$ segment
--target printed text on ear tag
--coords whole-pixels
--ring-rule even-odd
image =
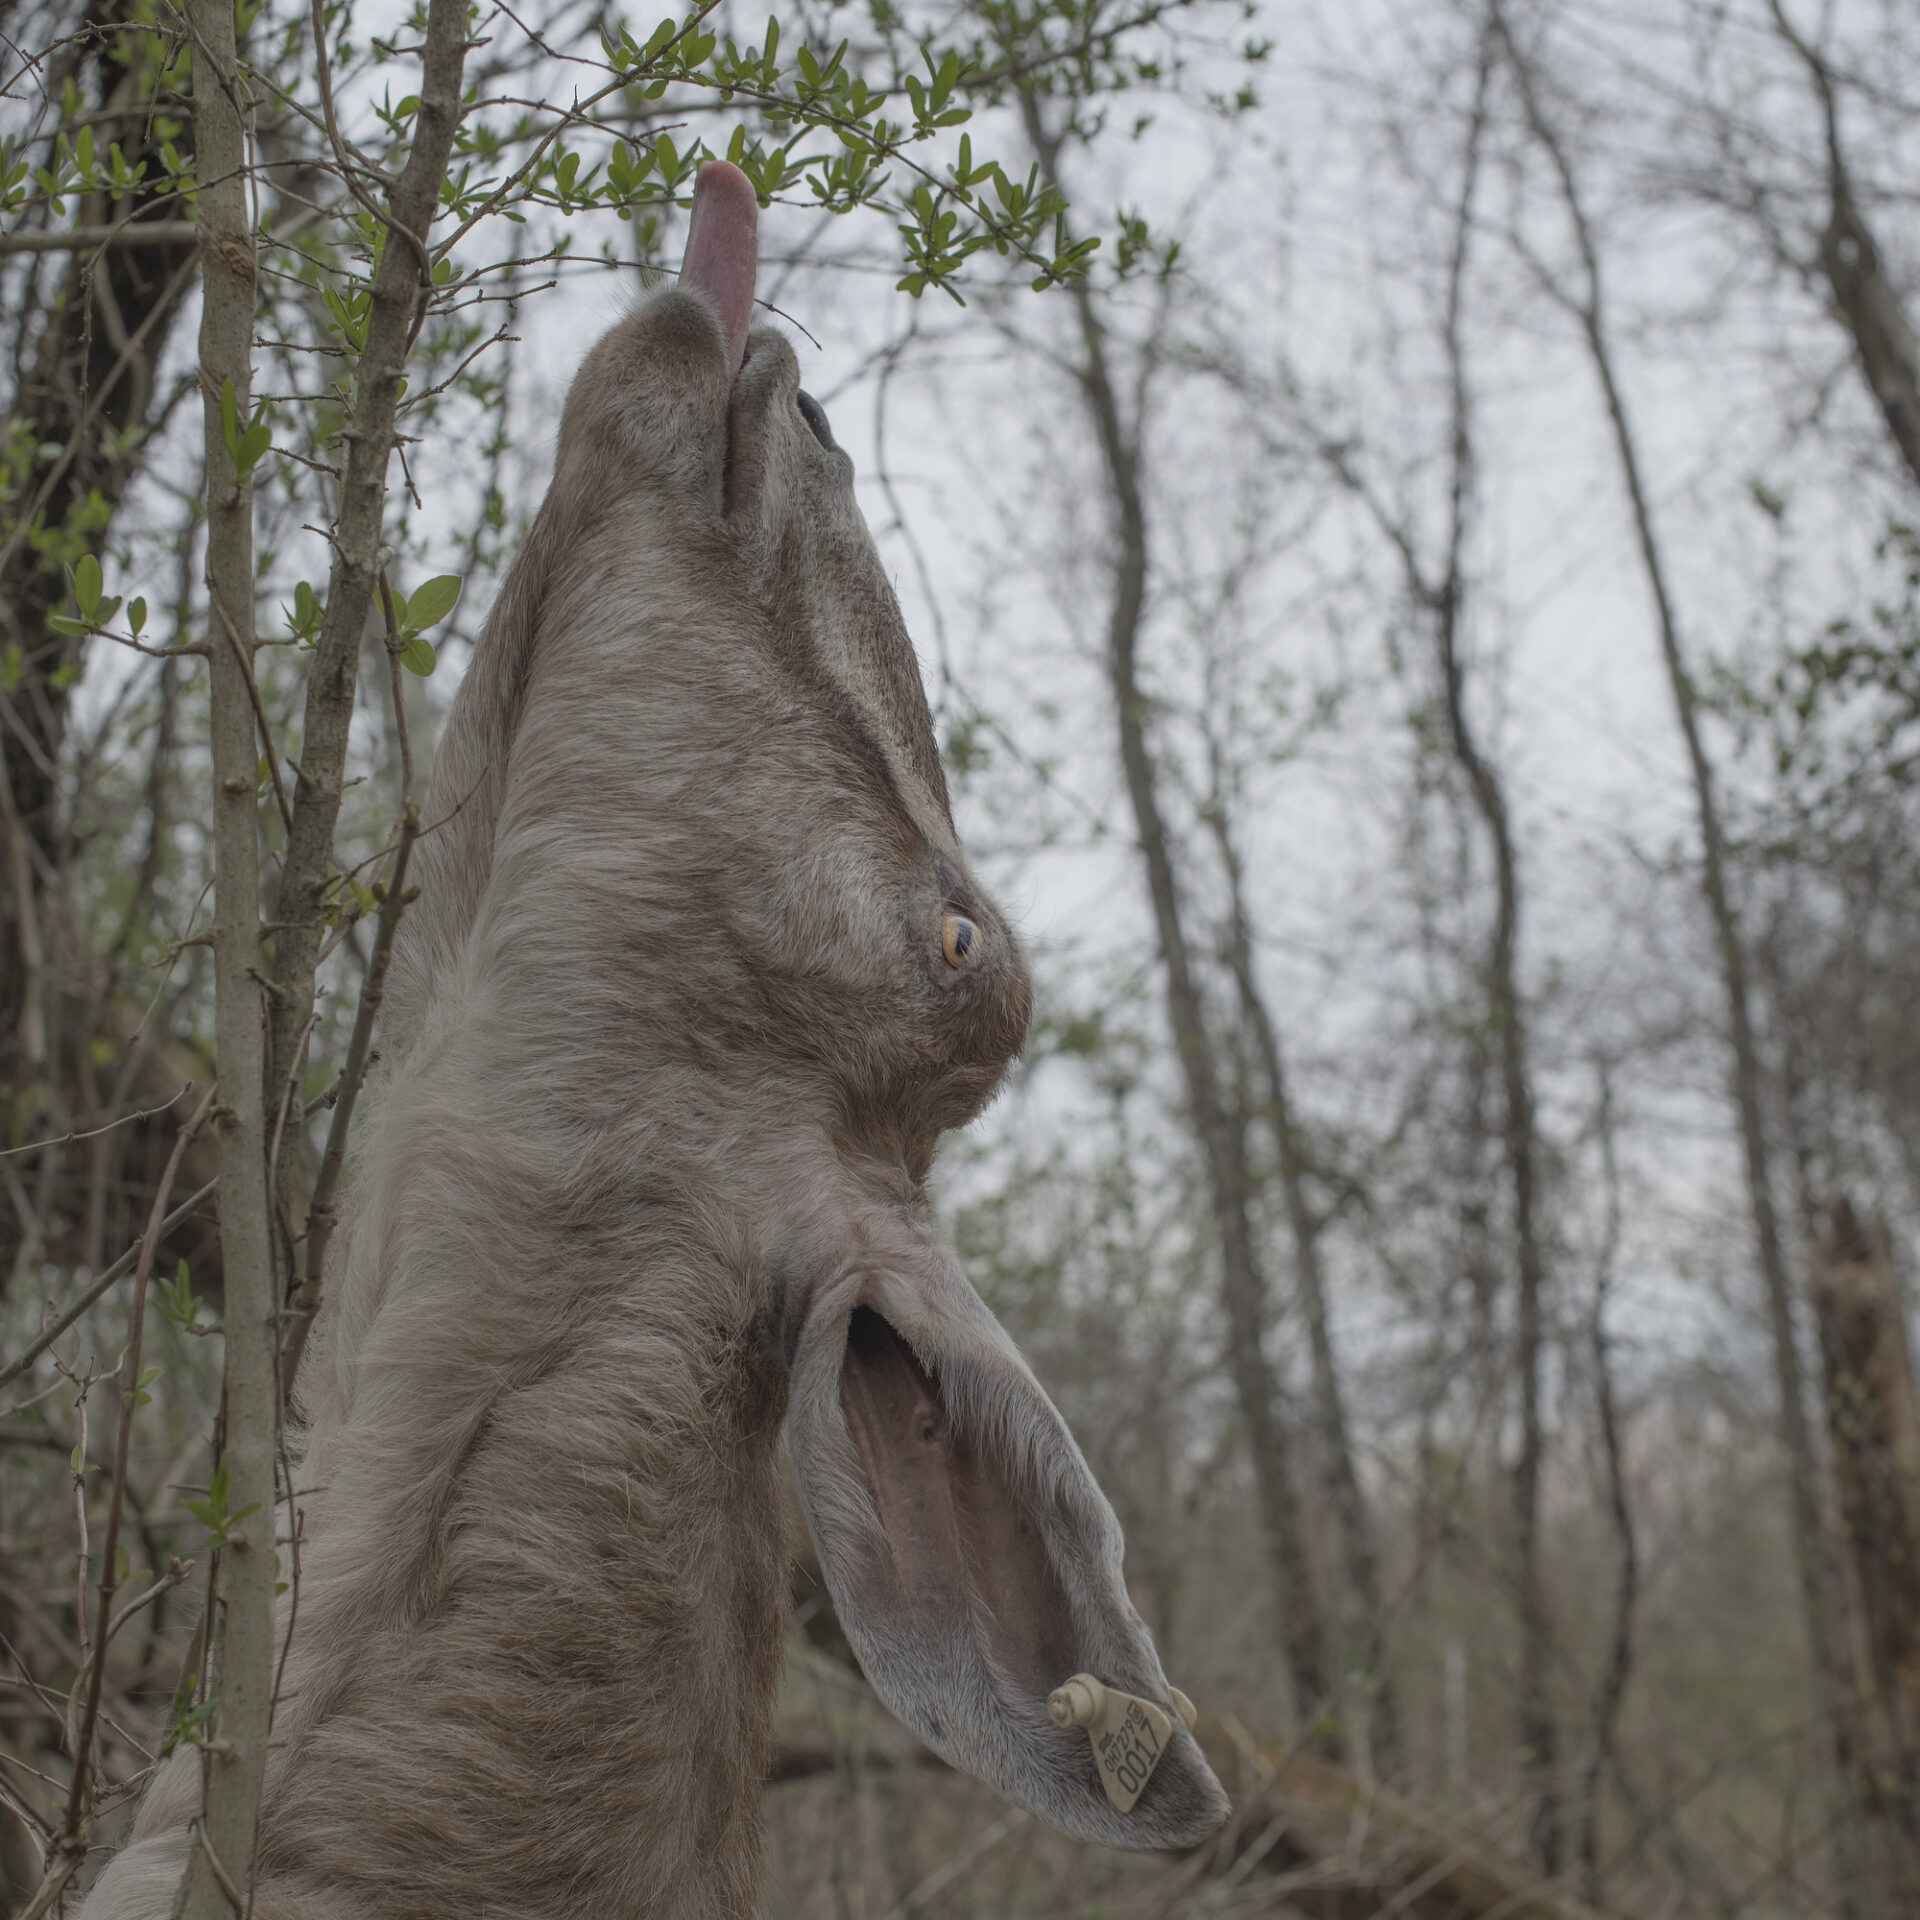
[[[1078,1674],[1070,1678],[1048,1696],[1049,1715],[1060,1727],[1086,1726],[1096,1765],[1109,1800],[1122,1812],[1131,1812],[1165,1752],[1172,1732],[1172,1720],[1157,1704],[1106,1686],[1089,1674]]]

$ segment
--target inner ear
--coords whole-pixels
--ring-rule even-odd
[[[1075,1642],[1068,1600],[1046,1547],[1038,1504],[1046,1497],[1040,1486],[1016,1484],[1007,1465],[981,1449],[952,1419],[940,1384],[881,1313],[863,1304],[851,1316],[839,1384],[840,1405],[885,1539],[900,1598],[910,1610],[966,1610],[989,1639],[1001,1670],[1042,1697],[1074,1668]]]

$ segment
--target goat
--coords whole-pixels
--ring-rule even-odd
[[[788,1602],[781,1430],[840,1621],[878,1694],[939,1753],[1069,1833],[1132,1848],[1196,1842],[1225,1818],[1225,1798],[1185,1727],[1152,1706],[1165,1751],[1130,1811],[1107,1794],[1088,1739],[1047,1700],[1069,1675],[1177,1706],[1122,1581],[1120,1531],[1063,1422],[940,1238],[923,1191],[938,1136],[983,1107],[1024,1039],[1031,993],[1018,937],[966,867],[909,637],[854,497],[851,468],[777,332],[749,329],[755,259],[753,187],[719,162],[701,171],[682,281],[611,330],[588,355],[566,402],[551,489],[493,611],[449,720],[388,996],[383,1059],[356,1154],[338,1272],[298,1379],[305,1520],[297,1614],[263,1803],[253,1920],[470,1920],[483,1915],[742,1917],[750,1912]],[[169,1910],[200,1788],[193,1754],[172,1758],[87,1906],[88,1920],[157,1920]]]

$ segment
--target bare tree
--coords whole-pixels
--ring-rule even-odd
[[[1321,463],[1360,504],[1393,555],[1404,592],[1430,637],[1445,737],[1485,841],[1494,880],[1493,920],[1477,970],[1476,999],[1484,1006],[1498,1088],[1496,1129],[1511,1211],[1514,1326],[1510,1378],[1518,1387],[1520,1440],[1509,1484],[1513,1525],[1510,1578],[1520,1625],[1517,1735],[1528,1806],[1529,1844],[1546,1872],[1558,1873],[1564,1852],[1556,1720],[1549,1687],[1555,1649],[1540,1560],[1541,1477],[1546,1448],[1541,1401],[1549,1271],[1540,1215],[1540,1150],[1520,955],[1523,909],[1520,867],[1505,783],[1479,740],[1471,712],[1467,630],[1470,605],[1469,553],[1476,483],[1467,303],[1493,55],[1490,35],[1481,35],[1476,53],[1456,190],[1450,199],[1441,309],[1435,322],[1447,381],[1445,496],[1441,553],[1437,561],[1424,556],[1416,526],[1382,492],[1353,438],[1314,420],[1292,386],[1276,398]],[[1251,393],[1261,385],[1236,369],[1234,384]],[[1480,1290],[1491,1300],[1495,1277]]]
[[[1818,263],[1833,297],[1833,312],[1852,337],[1861,373],[1880,408],[1890,434],[1912,478],[1920,485],[1920,347],[1899,292],[1884,267],[1881,248],[1859,197],[1846,157],[1836,79],[1825,56],[1794,24],[1782,0],[1766,0],[1777,33],[1804,66],[1818,99],[1825,132],[1828,217],[1818,242]]]
[[[1572,157],[1546,101],[1535,56],[1513,31],[1502,0],[1490,0],[1489,16],[1531,136],[1549,163],[1576,253],[1572,284],[1535,261],[1537,282],[1575,322],[1603,401],[1655,621],[1673,712],[1684,743],[1699,838],[1700,886],[1711,924],[1725,1012],[1729,1087],[1741,1149],[1750,1218],[1771,1337],[1780,1438],[1788,1469],[1790,1513],[1805,1628],[1811,1656],[1825,1688],[1836,1773],[1851,1789],[1854,1755],[1847,1710],[1854,1682],[1842,1625],[1834,1558],[1826,1531],[1787,1264],[1774,1195],[1764,1112],[1763,1075],[1753,1013],[1746,951],[1731,888],[1716,778],[1704,737],[1700,696],[1690,669],[1639,450],[1617,366],[1601,254]],[[1860,1894],[1843,1820],[1836,1868],[1843,1903]]]
[[[1321,1249],[1321,1228],[1308,1188],[1306,1133],[1291,1093],[1278,1031],[1257,973],[1242,859],[1234,837],[1218,739],[1209,739],[1215,770],[1205,815],[1219,854],[1227,891],[1226,955],[1260,1080],[1308,1336],[1314,1419],[1320,1456],[1331,1478],[1330,1498],[1339,1534],[1344,1578],[1339,1588],[1342,1653],[1365,1696],[1357,1706],[1372,1766],[1389,1779],[1402,1768],[1404,1757],[1397,1692],[1386,1658],[1387,1614],[1369,1504],[1360,1480],[1333,1338],[1331,1306]]]
[[[1486,962],[1486,994],[1499,1062],[1503,1108],[1501,1137],[1512,1199],[1516,1281],[1514,1363],[1520,1398],[1520,1443],[1512,1480],[1515,1533],[1515,1581],[1521,1632],[1518,1734],[1530,1799],[1529,1838],[1546,1872],[1559,1872],[1564,1846],[1558,1772],[1558,1732],[1549,1692],[1551,1633],[1541,1575],[1540,1484],[1543,1453],[1541,1381],[1547,1266],[1539,1223],[1538,1145],[1526,1014],[1518,967],[1522,912],[1518,859],[1504,784],[1478,742],[1468,714],[1463,649],[1465,558],[1475,481],[1464,308],[1492,48],[1481,36],[1447,276],[1441,335],[1448,373],[1451,433],[1445,562],[1437,582],[1423,577],[1408,539],[1399,542],[1411,590],[1430,613],[1451,747],[1482,823],[1492,855],[1496,893],[1495,919]]]
[[[1148,575],[1148,514],[1141,470],[1142,392],[1128,415],[1111,362],[1108,331],[1092,298],[1080,287],[1075,292],[1081,355],[1074,375],[1098,445],[1108,487],[1114,549],[1106,658],[1119,735],[1120,755],[1153,912],[1169,1022],[1179,1060],[1188,1113],[1203,1154],[1221,1265],[1223,1301],[1230,1334],[1228,1359],[1275,1570],[1283,1642],[1297,1710],[1308,1728],[1318,1721],[1335,1694],[1324,1623],[1309,1560],[1289,1435],[1265,1341],[1269,1306],[1250,1215],[1252,1189],[1245,1120],[1224,1089],[1174,871],[1174,857],[1147,735],[1148,700],[1141,684],[1138,650],[1145,619]],[[1020,98],[1027,131],[1046,178],[1058,182],[1062,140],[1047,124],[1040,101],[1025,91]]]

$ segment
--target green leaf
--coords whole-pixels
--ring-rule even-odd
[[[438,660],[432,643],[418,633],[409,638],[401,649],[399,657],[403,666],[418,677],[427,677],[431,675]]]
[[[187,1332],[201,1331],[197,1325],[198,1303],[192,1289],[187,1261],[180,1258],[174,1279],[155,1278],[153,1300],[156,1309],[163,1318]]]
[[[147,604],[144,597],[137,596],[128,604],[128,621],[131,632],[137,635],[143,630],[147,616]]]
[[[223,1457],[212,1470],[207,1498],[187,1500],[188,1511],[208,1529],[209,1545],[216,1548],[224,1545],[241,1522],[259,1509],[260,1503],[256,1502],[236,1513],[228,1513],[227,1508],[230,1491],[230,1471],[227,1462]]]
[[[235,457],[236,479],[245,478],[271,446],[271,428],[262,421],[249,427],[240,437]]]
[[[76,601],[83,615],[91,618],[101,599],[102,579],[100,567],[96,557],[90,553],[82,556],[74,570],[73,584]]]
[[[459,600],[464,586],[461,576],[444,575],[431,578],[418,587],[407,599],[404,625],[409,631],[417,634],[440,623],[451,613]]]

